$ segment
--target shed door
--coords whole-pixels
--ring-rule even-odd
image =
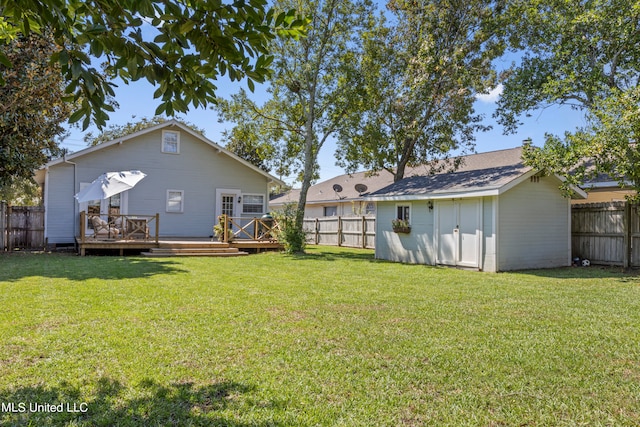
[[[438,264],[472,267],[479,267],[480,211],[480,199],[474,199],[456,201],[443,201],[438,203],[438,219],[437,223],[438,229],[436,235],[438,239]]]

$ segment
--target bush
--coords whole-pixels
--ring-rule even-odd
[[[291,254],[304,252],[306,244],[306,236],[304,230],[296,226],[297,204],[288,204],[284,206],[283,210],[274,213],[274,217],[279,225],[278,239],[284,246],[285,252]]]

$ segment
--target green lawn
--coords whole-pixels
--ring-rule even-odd
[[[81,257],[54,254],[0,255],[0,425],[66,425],[383,426],[440,425],[463,426],[640,426],[640,278],[611,269],[583,268],[492,274],[375,261],[370,251],[311,247],[307,256],[295,257],[272,253],[236,258],[193,258]],[[28,410],[35,403],[66,406],[63,413]],[[67,405],[85,412],[67,412]]]

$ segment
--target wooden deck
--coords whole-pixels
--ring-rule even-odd
[[[219,218],[219,234],[224,237],[221,242],[210,237],[159,237],[159,214],[151,215],[112,215],[92,216],[91,220],[95,219],[103,222],[92,224],[94,229],[88,230],[89,219],[84,211],[80,214],[80,236],[76,237],[76,242],[80,256],[85,256],[87,251],[118,251],[119,255],[124,255],[124,251],[140,251],[147,256],[221,256],[244,255],[250,252],[259,252],[265,250],[280,250],[284,247],[273,238],[277,227],[276,221],[254,218],[231,218],[224,215]],[[217,227],[214,227],[214,235]]]
[[[226,243],[213,241],[209,238],[160,238],[156,240],[93,239],[85,238],[84,243],[80,238],[76,239],[80,256],[85,256],[87,251],[115,251],[122,256],[125,251],[132,250],[139,251],[143,253],[168,256],[200,256],[229,253],[240,251],[245,253],[252,252],[260,252],[266,250],[282,250],[282,245],[276,241],[237,240]]]
[[[160,237],[157,242],[154,240],[129,240],[107,239],[85,239],[83,242],[77,237],[78,250],[81,256],[85,256],[87,250],[100,251],[118,251],[118,254],[122,256],[126,250],[133,250],[155,254],[187,255],[196,256],[213,255],[211,254],[230,252],[225,249],[232,249],[236,251],[253,252],[259,252],[267,250],[281,250],[283,245],[275,241],[239,240],[227,243],[212,241],[208,238],[164,238]]]

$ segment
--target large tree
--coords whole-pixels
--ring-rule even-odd
[[[294,225],[298,230],[302,229],[307,192],[317,174],[317,165],[318,154],[327,140],[339,129],[345,116],[349,98],[340,83],[353,64],[354,52],[358,50],[361,30],[373,24],[373,7],[369,0],[314,0],[310,1],[294,0],[281,0],[276,2],[276,7],[284,10],[295,9],[298,14],[312,17],[305,37],[299,40],[281,38],[274,43],[273,52],[275,58],[273,63],[274,73],[269,83],[268,100],[263,105],[250,101],[245,94],[240,94],[221,109],[222,117],[253,133],[257,137],[281,147],[280,151],[295,159],[301,176],[301,188]],[[258,129],[252,130],[252,124],[259,124]],[[293,247],[292,251],[299,251],[302,247]]]
[[[155,114],[185,112],[191,104],[196,107],[215,102],[217,89],[215,80],[226,74],[232,81],[246,78],[249,85],[263,81],[268,74],[271,61],[268,45],[277,33],[299,36],[305,22],[296,20],[291,13],[276,14],[267,8],[266,0],[233,1],[189,0],[0,0],[0,45],[10,41],[23,34],[50,32],[61,49],[52,54],[51,59],[59,65],[62,74],[68,83],[66,100],[76,101],[80,106],[71,117],[71,123],[82,120],[85,129],[93,119],[100,129],[105,124],[112,107],[105,101],[113,94],[111,78],[118,77],[126,82],[144,79],[157,86],[155,97],[161,100]],[[11,59],[0,52],[0,61],[7,70],[13,68]],[[103,61],[103,70],[97,69],[94,63]],[[6,78],[3,73],[0,77],[0,85]]]
[[[595,0],[575,2],[556,0],[511,0],[504,24],[512,49],[522,53],[522,60],[505,73],[504,92],[499,102],[498,116],[507,131],[514,131],[520,123],[520,117],[533,111],[559,105],[584,111],[586,125],[564,135],[547,135],[543,150],[531,148],[526,155],[530,164],[567,176],[567,184],[579,184],[596,174],[605,173],[622,182],[629,180],[640,191],[640,172],[637,161],[640,155],[640,2],[624,0]]]
[[[361,167],[373,172],[386,170],[393,174],[395,181],[402,179],[407,166],[423,164],[437,164],[431,160],[447,157],[452,150],[462,153],[474,149],[474,133],[487,128],[481,124],[482,117],[475,113],[473,106],[478,93],[487,91],[496,81],[491,61],[501,50],[493,29],[494,17],[501,12],[493,0],[453,0],[435,1],[391,0],[387,5],[390,24],[381,25],[373,32],[366,35],[364,53],[359,59],[359,72],[345,79],[345,88],[355,106],[349,109],[349,122],[341,128],[339,142],[341,163],[351,171]]]
[[[5,197],[9,189],[22,188],[25,184],[20,182],[32,179],[33,171],[45,163],[52,157],[61,154],[58,145],[58,138],[65,134],[64,124],[71,114],[72,105],[62,101],[64,86],[59,69],[56,64],[50,64],[49,58],[59,51],[59,47],[46,35],[33,34],[27,37],[18,35],[12,42],[0,46],[0,52],[13,63],[10,69],[0,63],[0,72],[4,76],[5,84],[0,87],[0,187],[5,189]]]

